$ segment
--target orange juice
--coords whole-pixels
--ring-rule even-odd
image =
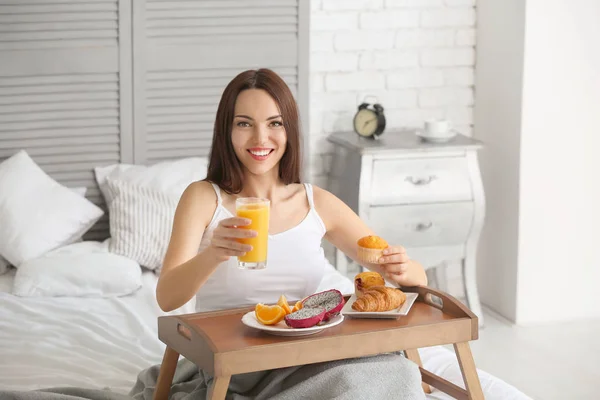
[[[254,248],[243,256],[238,257],[238,265],[240,268],[253,269],[261,269],[266,267],[267,258],[268,240],[270,201],[266,199],[250,198],[241,198],[236,200],[236,208],[237,216],[250,219],[252,222],[248,225],[239,228],[251,229],[257,232],[257,237],[237,239],[242,243],[251,245]]]

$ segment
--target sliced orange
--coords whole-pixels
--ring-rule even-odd
[[[289,305],[285,296],[285,295],[282,294],[279,299],[277,303],[277,305],[278,305],[283,308],[286,313],[286,315],[292,313],[292,310]]]
[[[265,325],[274,325],[278,323],[283,320],[286,315],[285,310],[281,306],[277,305],[270,306],[260,303],[255,306],[255,316],[259,322]]]
[[[303,305],[301,300],[297,302],[292,309],[292,312],[295,312],[300,310],[301,308],[302,310]]]

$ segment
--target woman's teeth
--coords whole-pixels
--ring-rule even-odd
[[[268,155],[271,151],[271,149],[266,149],[268,150],[249,150],[252,155],[259,156],[264,156]]]

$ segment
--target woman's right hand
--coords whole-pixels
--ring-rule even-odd
[[[240,243],[237,239],[249,238],[257,236],[257,231],[239,227],[248,226],[252,221],[246,218],[232,217],[220,221],[218,226],[213,232],[213,236],[208,247],[214,255],[219,263],[228,260],[232,256],[242,256],[247,252],[252,250],[252,246],[247,244]]]

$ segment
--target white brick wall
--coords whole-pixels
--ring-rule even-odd
[[[359,103],[368,95],[374,95],[385,108],[388,132],[396,128],[421,126],[424,120],[433,117],[449,118],[461,132],[470,136],[473,119],[473,92],[475,49],[475,0],[311,0],[311,50],[310,59],[311,99],[309,136],[314,184],[325,187],[331,161],[332,146],[327,140],[327,135],[340,130],[352,130],[352,119]],[[461,282],[454,271],[449,271],[451,292],[460,295],[454,288]],[[332,258],[331,250],[327,245],[328,257]]]
[[[313,179],[316,184],[325,184],[331,161],[331,146],[326,139],[327,135],[340,130],[352,130],[352,120],[358,104],[368,95],[374,95],[384,105],[387,121],[387,132],[396,128],[421,126],[425,119],[436,117],[448,118],[465,134],[470,135],[473,118],[473,92],[475,49],[475,0],[311,0],[310,66],[311,98],[309,136]]]

